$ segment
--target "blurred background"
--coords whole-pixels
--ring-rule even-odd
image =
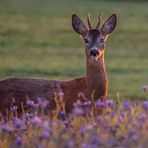
[[[118,16],[118,23],[116,29],[108,39],[105,58],[108,77],[109,79],[109,96],[113,98],[116,96],[117,92],[119,92],[122,98],[126,98],[137,99],[146,97],[144,93],[141,90],[141,86],[148,83],[148,2],[144,1],[134,1],[92,0],[14,0],[0,0],[0,79],[4,79],[8,77],[31,77],[53,79],[68,79],[80,76],[85,75],[85,55],[83,43],[77,34],[73,30],[71,26],[71,14],[75,11],[86,23],[86,16],[85,11],[88,10],[91,15],[91,19],[94,26],[96,25],[98,12],[99,13],[103,12],[103,21],[112,14],[111,13],[116,12]]]

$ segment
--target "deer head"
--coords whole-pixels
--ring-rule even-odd
[[[114,13],[106,20],[102,26],[101,28],[100,24],[101,20],[101,16],[99,16],[99,20],[95,28],[96,29],[93,29],[90,22],[90,18],[87,12],[87,16],[88,26],[87,28],[86,26],[82,20],[75,14],[72,14],[72,26],[75,31],[76,32],[80,35],[84,42],[87,58],[88,59],[92,58],[97,60],[98,59],[101,57],[105,58],[104,57],[104,50],[105,48],[108,35],[112,33],[116,26],[117,18],[116,14]]]

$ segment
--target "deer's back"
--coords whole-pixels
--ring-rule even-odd
[[[20,106],[20,102],[24,102],[25,103],[27,99],[30,99],[35,101],[38,98],[44,98],[49,100],[53,100],[50,102],[53,102],[54,96],[53,92],[56,86],[55,87],[56,83],[57,82],[53,81],[40,79],[36,79],[18,78],[8,78],[10,79],[1,80],[0,83],[0,98],[1,102],[0,106],[0,110],[2,110],[2,108],[5,108],[10,107],[13,101],[16,105]],[[51,107],[53,105],[52,103]]]
[[[53,110],[56,106],[54,98],[55,96],[54,97],[55,92],[58,92],[60,88],[61,88],[64,93],[64,99],[67,106],[66,108],[70,108],[72,107],[72,103],[76,101],[78,93],[82,91],[83,92],[85,88],[85,78],[83,77],[81,78],[77,78],[72,80],[64,81],[58,81],[50,80],[38,79],[18,78],[11,78],[3,80],[0,81],[0,101],[1,101],[0,105],[0,109],[1,111],[11,106],[14,99],[16,101],[13,103],[19,107],[22,101],[25,105],[27,99],[34,100],[32,101],[37,101],[38,98],[42,99],[43,98],[48,100],[49,102],[49,107]]]

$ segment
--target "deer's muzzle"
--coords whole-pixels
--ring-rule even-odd
[[[99,55],[99,51],[97,50],[91,50],[90,52],[90,56],[91,56],[95,57]]]

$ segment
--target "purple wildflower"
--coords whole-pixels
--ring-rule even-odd
[[[59,100],[62,101],[64,100],[64,94],[61,89],[60,92],[58,94]]]
[[[131,139],[133,142],[137,142],[139,138],[138,137],[137,135],[133,135],[132,134]]]
[[[37,103],[34,103],[33,107],[36,109],[40,108],[38,107],[42,108],[46,108],[48,106],[49,102],[46,98],[38,97],[37,99]]]
[[[84,143],[82,143],[81,147],[84,148],[91,148],[91,145]]]
[[[146,115],[145,114],[141,114],[139,117],[139,119],[141,122],[145,122],[146,120]]]
[[[143,101],[142,105],[143,103],[143,107],[146,111],[148,108],[148,101]]]
[[[65,111],[61,111],[59,114],[59,117],[63,120],[65,120],[66,116],[66,115]]]
[[[14,132],[14,129],[7,124],[3,124],[5,125],[2,125],[1,130],[2,128],[2,131],[10,133]]]
[[[99,123],[103,124],[105,121],[104,116],[97,116],[96,118],[98,122]]]
[[[128,130],[128,136],[131,137],[135,134],[135,129],[131,128]]]
[[[69,121],[68,120],[64,120],[63,123],[66,127],[67,126],[69,125]]]
[[[23,142],[22,137],[18,136],[17,135],[15,142],[17,145],[21,145]]]
[[[102,100],[97,100],[96,102],[96,106],[103,108],[106,107],[106,102],[100,101]]]
[[[41,108],[46,108],[48,106],[49,102],[48,100],[44,99],[43,100],[41,104],[40,103]]]
[[[77,116],[79,116],[84,115],[85,112],[84,111],[81,107],[75,107],[73,110],[73,114]]]
[[[83,104],[84,107],[89,107],[91,105],[91,101],[85,101]]]
[[[91,137],[90,141],[93,145],[94,144],[98,143],[99,139],[100,138],[96,135],[92,137]]]
[[[37,116],[35,117],[31,120],[32,124],[37,125],[35,126],[40,126],[42,122],[42,120],[38,117]]]
[[[25,113],[22,117],[23,122],[24,121],[28,121],[26,122],[31,123],[34,117],[34,114],[32,113]]]
[[[89,147],[94,148],[98,148],[98,145],[97,144],[93,144]]]
[[[39,109],[39,106],[41,106],[37,103],[36,102],[33,106],[33,110],[34,108],[35,110]]]
[[[76,101],[76,106],[81,106],[82,104],[83,103],[79,100]]]
[[[65,147],[72,148],[74,147],[74,141],[72,140],[68,140]]]
[[[27,106],[32,109],[36,109],[36,103],[35,105],[34,101],[31,100],[27,100],[26,103]]]
[[[27,130],[27,126],[26,125],[22,125],[20,128],[21,131],[26,131]]]
[[[64,93],[62,91],[58,93],[58,96],[63,98],[64,97]]]
[[[62,112],[61,110],[60,115],[62,118],[64,115],[64,118],[66,114],[63,110]]]
[[[114,101],[112,100],[107,100],[107,104],[110,108],[111,107],[114,105]]]
[[[126,100],[123,104],[123,108],[126,110],[130,110],[131,108],[131,104],[127,101]]]
[[[126,112],[122,112],[121,115],[124,119],[126,115]]]
[[[118,118],[118,121],[121,123],[123,120],[123,116],[121,114]]]
[[[145,92],[148,90],[148,85],[147,84],[143,84],[141,87],[142,91]]]
[[[34,102],[30,100],[27,100],[26,104],[30,106],[33,106],[34,104]]]
[[[42,137],[42,138],[47,139],[51,138],[50,137],[50,132],[49,132],[45,130],[44,132],[43,130]]]
[[[48,121],[44,121],[43,124],[44,129],[49,130],[51,130],[50,122]]]
[[[86,132],[86,129],[85,128],[81,128],[80,130],[80,134],[83,138]]]
[[[94,125],[93,124],[90,124],[86,125],[85,129],[86,127],[86,130],[90,130],[94,128]]]
[[[13,124],[15,128],[20,128],[22,125],[22,120],[18,118],[14,118],[13,120]]]
[[[10,109],[12,113],[17,112],[18,107],[16,106],[14,106]]]

